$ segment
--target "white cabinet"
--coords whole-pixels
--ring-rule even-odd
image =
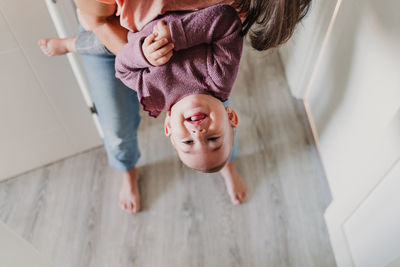
[[[362,203],[343,225],[345,234],[347,237],[352,256],[354,261],[354,265],[358,267],[368,267],[385,266],[393,261],[400,256],[400,196],[399,192],[400,184],[400,161],[388,173],[383,180],[369,196]]]
[[[326,35],[317,40],[310,41],[322,43],[317,51],[306,49],[292,44],[297,53],[304,53],[304,58],[309,58],[308,54],[315,53],[318,57],[308,71],[303,70],[304,62],[287,59],[284,62],[289,80],[297,80],[292,74],[296,69],[301,73],[312,73],[302,77],[307,87],[295,92],[302,92],[306,104],[333,199],[325,214],[326,220],[338,266],[385,266],[400,256],[400,246],[398,242],[400,235],[399,206],[400,200],[393,187],[399,190],[400,176],[398,169],[400,158],[400,49],[400,18],[398,14],[400,2],[395,0],[376,1],[372,0],[331,0],[337,4],[331,17],[323,17],[323,14],[311,14],[328,21],[320,24],[306,25],[318,29],[323,25],[328,25]],[[294,41],[305,42],[306,35],[299,31]],[[282,52],[284,58],[290,56],[289,47],[285,47]],[[311,43],[308,47],[316,47]]]
[[[42,54],[37,44],[38,39],[45,37],[57,37],[56,31],[44,1],[36,1],[22,0],[18,1],[6,0],[0,0],[0,31],[1,35],[0,52],[0,180],[7,178],[100,145],[102,141],[95,127],[88,107],[85,103],[79,87],[66,56],[48,58]],[[71,10],[64,10],[69,17],[76,18]],[[76,21],[74,26],[67,22],[71,29],[76,27]]]

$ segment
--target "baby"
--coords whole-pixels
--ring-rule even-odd
[[[234,8],[224,5],[218,5],[192,12],[172,12],[164,14],[143,27],[141,32],[128,32],[128,43],[116,49],[116,76],[127,86],[135,90],[143,109],[155,118],[163,111],[167,112],[164,126],[165,134],[170,137],[171,142],[183,163],[191,168],[205,172],[220,172],[224,178],[232,203],[237,204],[244,202],[248,189],[230,161],[235,157],[235,128],[238,124],[238,118],[234,110],[230,108],[228,99],[237,74],[243,44],[242,25],[238,15]],[[58,55],[70,52],[95,55],[110,52],[97,40],[91,32],[82,32],[77,38],[63,39],[42,39],[39,43],[43,52],[48,55]],[[74,45],[77,40],[86,45]],[[127,187],[128,196],[131,190]]]
[[[224,5],[219,5],[192,12],[175,12],[164,15],[148,24],[139,32],[128,34],[128,42],[119,52],[116,57],[116,76],[127,86],[137,91],[138,98],[144,109],[151,116],[156,117],[163,111],[167,111],[165,122],[165,134],[170,137],[171,142],[183,163],[191,168],[205,172],[215,172],[224,167],[231,155],[234,144],[235,136],[234,129],[238,123],[238,117],[232,108],[224,106],[223,102],[227,100],[237,75],[243,42],[241,31],[242,25],[237,13],[232,7]],[[171,48],[173,43],[174,53],[168,63],[160,66],[152,60],[152,53],[157,49],[159,54],[172,54]],[[157,48],[165,43],[171,44],[159,49]]]

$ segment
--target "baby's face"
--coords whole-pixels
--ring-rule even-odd
[[[234,127],[236,127],[238,122],[237,115],[233,109],[224,107],[221,101],[209,95],[198,94],[185,97],[175,104],[167,116],[165,122],[165,134],[170,137],[171,141],[183,163],[189,167],[198,170],[205,171],[209,171],[224,164],[228,159],[232,151],[234,139]]]

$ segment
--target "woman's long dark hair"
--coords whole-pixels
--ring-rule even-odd
[[[311,0],[235,0],[235,6],[240,13],[247,14],[244,22],[243,23],[243,34],[249,33],[252,47],[260,51],[275,47],[286,42],[292,35],[297,24],[307,13],[311,4]]]

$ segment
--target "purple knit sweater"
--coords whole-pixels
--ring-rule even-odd
[[[210,94],[223,101],[227,101],[237,75],[243,44],[243,38],[241,34],[242,24],[234,8],[226,5],[216,5],[202,10],[191,12],[178,12],[168,13],[147,24],[140,32],[128,32],[128,42],[120,51],[116,57],[116,76],[128,87],[137,91],[138,98],[144,110],[149,112],[150,116],[156,117],[163,111],[167,111],[177,102],[184,97],[193,94]],[[174,45],[174,54],[168,63],[158,67],[152,66],[143,55],[141,47],[144,39],[151,33],[154,25],[161,19],[168,23]]]

